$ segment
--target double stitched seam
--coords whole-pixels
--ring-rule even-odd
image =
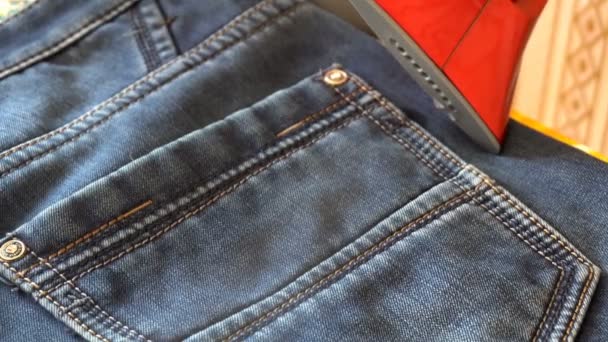
[[[538,254],[542,256],[557,268],[560,272],[560,276],[558,280],[554,285],[552,291],[554,295],[560,289],[561,279],[563,277],[564,267],[560,265],[549,257],[546,252],[546,247],[545,252],[541,250],[542,246],[538,246],[534,241],[530,241],[530,239],[522,235],[508,222],[498,214],[496,213],[494,209],[488,207],[480,201],[475,201],[479,206],[489,213],[507,228],[513,232],[519,239],[523,241]],[[540,332],[543,328],[543,324],[546,319],[546,317],[558,312],[562,303],[561,302],[557,305],[551,306],[555,303],[553,297],[545,310],[541,323],[534,334],[534,336],[538,336]],[[519,222],[518,225],[524,229],[527,229]],[[549,330],[550,326],[547,326],[546,330]]]
[[[279,138],[283,137],[301,128],[305,125],[320,118],[323,115],[347,103],[352,99],[353,99],[363,92],[362,88],[357,88],[356,90],[348,94],[346,97],[339,100],[319,111],[309,115],[300,120],[295,123],[290,125],[282,129],[275,135]]]
[[[99,240],[104,238],[104,234],[99,234],[103,232],[107,233],[108,228],[113,226],[120,222],[127,224],[135,219],[139,219],[138,215],[153,202],[149,200],[105,223],[77,239],[69,243],[56,252],[53,253],[45,258],[48,262],[72,250],[77,247],[81,246],[85,243],[94,244]],[[311,122],[313,118],[318,120],[321,116],[333,111],[347,103],[345,99],[341,99],[312,114],[306,116],[307,122]],[[21,274],[26,275],[35,268],[39,266],[42,263],[36,262],[20,272]],[[347,99],[352,99],[358,97],[362,92],[360,88],[357,88],[346,96]]]
[[[87,332],[98,339],[104,342],[110,342],[108,339],[101,335],[91,328],[85,324],[69,310],[61,304],[46,291],[42,290],[40,286],[29,278],[20,275],[17,270],[2,260],[2,264],[8,269],[13,272],[18,279],[25,282],[31,286],[33,291],[41,297],[47,300],[60,310],[64,314],[68,316],[79,326]]]
[[[355,110],[345,107],[344,110],[350,110],[353,112],[344,117],[338,118],[335,126],[322,129],[317,132],[311,133],[314,137],[308,142],[304,141],[296,143],[302,145],[297,145],[285,148],[282,152],[277,152],[279,156],[274,156],[267,160],[261,161],[262,165],[249,172],[242,175],[231,184],[220,185],[217,194],[213,195],[210,199],[205,199],[201,205],[193,205],[194,208],[189,210],[185,213],[180,215],[172,222],[161,228],[159,228],[156,232],[152,231],[152,235],[141,241],[135,241],[118,250],[116,255],[112,256],[105,260],[92,260],[97,262],[69,280],[74,281],[93,271],[110,263],[158,238],[178,225],[187,219],[199,213],[222,198],[226,195],[231,193],[252,178],[256,176],[280,161],[287,159],[295,153],[311,146],[333,132],[341,129],[363,116]],[[60,283],[49,289],[49,293],[53,292],[64,284]]]
[[[575,323],[578,319],[583,302],[586,297],[591,287],[591,283],[595,277],[595,271],[591,264],[569,246],[558,236],[554,234],[541,222],[536,219],[523,208],[507,196],[504,191],[497,187],[489,181],[488,181],[486,176],[480,174],[473,169],[468,169],[479,177],[497,194],[514,209],[524,216],[538,228],[545,233],[545,237],[549,237],[566,251],[573,257],[587,267],[588,273],[586,280],[576,305],[575,309],[570,318],[565,332],[562,338],[564,341],[569,338]],[[541,252],[534,248],[533,249],[538,253],[548,260],[557,267],[560,268],[560,266]],[[519,238],[522,239],[525,238],[516,233]],[[507,224],[499,219],[505,226]],[[511,229],[507,225],[507,229]]]
[[[578,320],[584,299],[586,298],[592,282],[595,277],[595,271],[592,266],[587,266],[589,269],[589,273],[586,280],[584,287],[579,298],[574,312],[570,319],[568,324],[567,329],[562,339],[565,342],[569,338],[575,323]]]
[[[564,272],[566,279],[563,285],[556,282],[555,286],[558,290],[557,299],[553,305],[553,307],[549,306],[547,308],[548,313],[548,317],[545,325],[545,329],[540,333],[539,340],[543,338],[547,333],[550,333],[557,323],[559,315],[563,308],[568,298],[568,291],[571,287],[575,280],[575,272],[573,266],[568,268],[564,268]]]
[[[123,221],[146,208],[152,204],[152,200],[149,200],[108,221],[77,239],[69,243],[54,253],[44,258],[37,258],[40,260],[19,272],[22,275],[27,275],[30,271],[46,262],[50,262],[57,257],[90,240],[97,235],[103,232],[114,225]]]
[[[579,314],[585,297],[590,288],[594,275],[595,271],[592,266],[557,236],[553,234],[545,227],[516,203],[511,200],[507,195],[500,191],[492,184],[486,181],[505,201],[532,222],[554,241],[556,241],[563,249],[567,251],[578,260],[588,267],[589,273],[574,313],[571,318],[564,336],[564,340],[568,337]],[[425,133],[413,124],[409,123],[407,119],[402,118],[388,103],[368,87],[363,81],[359,80],[356,76],[352,76],[352,80],[375,97],[382,105],[386,109],[390,112],[401,122],[409,127],[417,133],[445,157],[458,166],[463,167],[462,163],[452,156],[450,152],[446,150]],[[440,176],[445,177],[443,173],[432,166],[430,161],[419,153],[410,145],[384,128],[383,125],[369,115],[368,117],[388,134],[417,156],[424,164]],[[549,261],[561,271],[559,272],[564,272],[563,267],[559,265],[549,258],[543,251],[536,247],[536,242],[530,242],[523,236],[515,231],[517,236],[529,245],[535,251]],[[479,177],[486,180],[486,177],[472,170]],[[506,223],[499,219],[507,228],[511,230]],[[334,89],[341,95],[339,89]],[[547,310],[551,311],[550,305]],[[541,245],[540,249],[545,249]],[[559,284],[554,285],[557,288]]]
[[[0,79],[1,79],[32,64],[49,56],[56,53],[67,46],[73,43],[102,24],[111,19],[132,5],[136,0],[125,0],[110,8],[101,14],[100,14],[85,22],[76,29],[65,35],[65,36],[34,54],[28,56],[15,63],[0,70]]]
[[[267,17],[256,27],[252,29],[243,37],[236,38],[200,61],[188,61],[188,58],[194,58],[217,40],[228,35],[228,32],[245,20],[250,19],[260,22],[255,16],[260,8],[273,0],[266,0],[247,11],[219,30],[198,46],[187,53],[165,64],[125,89],[118,94],[97,106],[87,113],[61,128],[6,151],[0,154],[0,161],[7,156],[46,140],[54,136],[59,135],[95,114],[106,106],[123,101],[126,94],[143,84],[147,83],[164,70],[176,63],[181,62],[185,64],[184,69],[160,82],[149,84],[150,88],[136,95],[128,101],[124,101],[116,108],[97,121],[85,127],[72,137],[62,141],[50,148],[38,153],[0,173],[0,178],[44,156],[57,150],[62,146],[75,140],[106,122],[119,112],[140,101],[180,76],[207,62],[234,45],[247,39],[272,24],[278,19],[296,10],[303,3],[297,2],[273,16]]]
[[[449,179],[448,175],[446,174],[438,168],[424,156],[417,151],[414,147],[400,137],[393,133],[387,128],[372,116],[368,110],[364,110],[360,105],[356,103],[351,100],[348,100],[351,104],[355,106],[370,120],[380,128],[381,128],[383,132],[395,140],[416,156],[423,164],[429,168],[441,178],[444,179]],[[343,98],[346,99],[344,95],[338,88],[334,88],[337,94]],[[369,94],[369,90],[367,93]]]
[[[130,15],[133,28],[133,34],[137,43],[140,52],[144,60],[146,67],[147,71],[151,71],[160,64],[160,59],[150,47],[149,40],[149,32],[146,25],[143,22],[139,9],[135,5],[130,11]]]
[[[44,265],[65,281],[68,285],[87,301],[93,307],[100,312],[98,316],[103,316],[104,320],[111,321],[110,330],[114,331],[114,326],[118,327],[117,333],[123,337],[128,338],[132,338],[148,342],[152,342],[150,340],[135,330],[130,328],[109,314],[96,304],[92,298],[86,294],[72,282],[70,281],[52,265],[47,261],[42,259],[34,252],[30,250],[30,253]]]
[[[410,120],[400,115],[390,103],[376,91],[355,75],[352,75],[353,82],[359,85],[363,89],[367,91],[390,113],[402,124],[417,133],[418,137],[424,139],[428,144],[452,163],[459,168],[464,167],[464,164],[456,158],[454,156],[450,151],[448,151],[432,137],[431,137]]]
[[[558,267],[559,271],[560,271],[558,281],[555,283],[553,291],[548,304],[543,315],[539,325],[537,327],[532,339],[532,341],[537,341],[544,336],[542,335],[548,330],[543,329],[546,321],[548,317],[552,314],[556,297],[561,287],[560,286],[564,277],[564,270],[560,267]],[[540,334],[542,330],[543,334]]]
[[[500,209],[498,207],[490,208],[479,199],[475,199],[474,202],[500,222],[503,226],[509,230],[538,254],[548,261],[558,269],[560,274],[557,282],[553,286],[552,293],[552,297],[548,305],[545,309],[540,325],[537,326],[533,336],[535,340],[537,335],[538,336],[543,329],[543,325],[546,318],[552,314],[554,307],[553,305],[555,297],[560,288],[561,280],[564,274],[564,268],[548,256],[544,247],[538,245],[538,242],[533,240],[529,237],[524,236],[514,227],[500,215],[496,211]],[[518,225],[525,230],[525,226],[520,223]]]
[[[395,244],[408,236],[415,230],[424,227],[437,218],[455,209],[466,202],[465,197],[470,197],[475,190],[461,193],[435,206],[417,218],[401,227],[396,230],[351,258],[341,266],[310,285],[296,292],[253,320],[247,323],[223,339],[223,341],[231,341],[253,333],[272,320],[287,312],[311,297],[321,289],[329,287],[334,284],[345,275],[353,271],[370,260],[377,255],[385,251]]]

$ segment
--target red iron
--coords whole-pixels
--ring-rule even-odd
[[[413,77],[435,100],[437,106],[447,111],[452,119],[475,141],[487,150],[498,153],[503,141],[520,60],[531,31],[547,0],[349,0],[353,6],[391,53]]]

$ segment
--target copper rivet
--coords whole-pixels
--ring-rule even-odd
[[[340,69],[331,69],[326,72],[323,79],[326,84],[333,86],[338,86],[344,84],[348,79],[348,74],[344,71]]]
[[[25,255],[26,247],[24,243],[19,240],[14,239],[5,242],[0,248],[0,260],[7,261],[13,261],[19,259]]]

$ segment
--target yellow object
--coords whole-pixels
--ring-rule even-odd
[[[511,118],[523,125],[535,130],[552,138],[582,151],[600,160],[608,163],[608,156],[604,155],[601,153],[592,149],[585,145],[579,143],[572,139],[567,137],[560,133],[546,126],[540,122],[536,120],[526,116],[514,110],[511,113]]]

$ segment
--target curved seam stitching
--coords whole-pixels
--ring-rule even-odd
[[[108,320],[121,327],[118,333],[122,336],[121,330],[127,330],[128,335],[122,337],[129,338],[129,335],[135,335],[136,338],[143,340],[147,342],[152,342],[137,331],[129,327],[115,318],[104,310],[88,295],[72,282],[67,279],[66,277],[47,261],[44,260],[37,255],[34,251],[30,249],[30,253],[42,263],[64,280],[70,287],[76,291],[83,297],[89,301],[91,305],[92,305]]]
[[[295,153],[301,150],[309,147],[321,140],[331,133],[340,129],[357,120],[362,116],[358,113],[354,112],[347,117],[343,117],[344,121],[337,126],[316,132],[317,136],[300,146],[297,146],[292,150],[285,152],[286,154],[268,160],[261,166],[248,173],[241,175],[241,178],[231,185],[224,185],[224,190],[220,190],[220,193],[215,195],[210,199],[204,200],[202,205],[194,205],[195,208],[180,216],[174,221],[168,224],[164,227],[151,234],[154,234],[141,241],[125,246],[123,250],[111,257],[97,263],[74,276],[69,280],[74,281],[91,272],[112,262],[158,238],[178,225],[187,219],[197,214],[224,196],[232,192],[253,177],[259,174],[275,164],[277,162],[286,159]],[[64,285],[60,282],[47,292],[51,293]]]
[[[37,52],[22,58],[10,65],[0,69],[0,80],[38,61],[58,52],[76,41],[125,10],[139,0],[123,0],[125,1],[116,5],[87,21],[79,27],[48,45]]]
[[[163,82],[155,86],[147,93],[145,93],[134,101],[127,102],[119,106],[116,110],[105,116],[98,121],[82,130],[72,137],[59,143],[51,148],[37,154],[7,169],[0,174],[0,178],[4,177],[16,170],[26,166],[32,162],[41,158],[57,150],[61,147],[68,143],[76,140],[87,133],[111,119],[114,115],[143,100],[149,95],[163,88],[163,86],[179,77],[189,73],[196,67],[200,66],[207,62],[229,48],[244,40],[236,40],[222,49],[214,52],[209,56],[198,62],[193,66],[189,66],[182,71],[170,77]],[[263,23],[250,32],[244,39],[249,38],[291,11],[295,10],[298,6],[294,5],[290,8],[282,12],[268,21]],[[72,127],[78,122],[74,122],[60,129],[64,131]],[[122,99],[121,97],[117,97],[108,103],[113,103]],[[95,114],[90,112],[88,116]],[[1,162],[2,157],[0,157]]]
[[[189,59],[197,56],[212,43],[219,39],[233,29],[242,22],[253,17],[261,7],[274,0],[263,0],[263,1],[235,18],[220,29],[211,35],[201,43],[184,54],[177,57],[169,61],[137,81],[125,88],[115,95],[94,107],[86,113],[82,115],[65,125],[57,129],[0,153],[0,161],[10,155],[48,140],[57,135],[61,136],[62,133],[97,113],[109,105],[113,104],[127,96],[129,92],[136,90],[139,86],[147,84],[157,76],[170,67],[180,62],[185,62]],[[156,85],[152,84],[153,90],[171,81],[176,77],[172,77]],[[89,129],[91,125],[83,127],[83,130]],[[183,69],[177,76],[182,73],[189,71]],[[149,95],[149,93],[139,95],[144,97]],[[117,113],[111,113],[106,116],[111,116]],[[298,5],[296,3],[292,8]],[[199,63],[204,63],[204,60]],[[267,18],[266,20],[272,20]]]

